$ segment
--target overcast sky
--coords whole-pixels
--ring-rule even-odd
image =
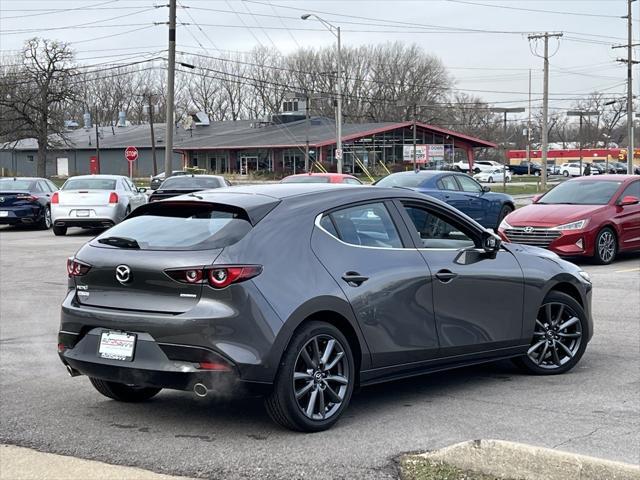
[[[565,109],[572,103],[570,99],[595,90],[602,91],[614,97],[625,94],[626,66],[615,61],[626,54],[626,49],[611,49],[612,45],[626,43],[626,20],[619,17],[626,15],[626,0],[269,0],[178,0],[178,12],[178,21],[191,25],[179,25],[177,34],[178,50],[202,52],[203,47],[211,55],[218,55],[216,50],[245,51],[262,44],[287,53],[297,48],[335,45],[335,38],[315,20],[300,20],[301,13],[314,12],[341,28],[343,46],[398,41],[417,43],[427,52],[439,57],[456,80],[456,88],[481,96],[487,101],[509,106],[527,106],[528,70],[533,69],[533,100],[539,99],[542,88],[542,59],[534,56],[530,48],[542,54],[542,43],[530,44],[526,33],[549,31],[565,33],[560,41],[550,40],[551,62],[551,109]],[[0,48],[3,54],[20,48],[25,39],[37,35],[71,42],[80,61],[88,64],[141,59],[143,55],[166,48],[167,27],[152,22],[167,22],[168,7],[154,8],[161,0],[0,0]],[[634,35],[638,43],[640,4],[634,3]],[[640,92],[640,79],[636,68],[635,93]]]

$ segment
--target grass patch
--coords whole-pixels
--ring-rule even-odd
[[[512,195],[533,194],[540,193],[547,191],[540,188],[537,184],[535,185],[528,184],[524,185],[511,182],[506,185],[506,189],[499,183],[491,184],[491,191],[501,193],[506,193]]]
[[[469,471],[465,471],[453,466],[416,456],[405,456],[400,459],[401,480],[499,480],[497,477]]]

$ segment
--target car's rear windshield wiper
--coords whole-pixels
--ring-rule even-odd
[[[141,249],[138,243],[135,239],[124,237],[120,237],[112,236],[110,237],[102,238],[97,241],[100,243],[105,244],[120,248]]]

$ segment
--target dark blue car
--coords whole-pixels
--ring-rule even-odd
[[[34,226],[44,229],[48,229],[52,226],[50,205],[52,194],[58,190],[57,186],[49,180],[44,178],[20,177],[0,178],[0,225],[23,225]]]
[[[503,218],[515,209],[515,204],[513,199],[510,195],[491,192],[489,187],[484,187],[466,174],[447,171],[411,171],[392,174],[376,182],[376,186],[410,188],[443,201],[458,209],[487,228],[497,229]]]

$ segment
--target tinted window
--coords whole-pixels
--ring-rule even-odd
[[[116,190],[116,179],[93,178],[87,177],[85,178],[73,178],[66,181],[61,190]]]
[[[292,176],[284,178],[280,183],[329,183],[330,180],[329,177],[316,175],[306,175],[302,176]]]
[[[323,216],[320,222],[320,226],[335,237],[339,237],[339,236],[332,221],[330,216]]]
[[[640,181],[636,181],[627,186],[626,188],[620,196],[619,199],[621,200],[626,196],[633,196],[639,199],[640,199]]]
[[[347,177],[343,179],[343,183],[350,184],[360,185],[363,183],[357,179]]]
[[[377,186],[388,187],[404,187],[413,188],[417,187],[426,180],[426,176],[422,175],[418,173],[411,172],[409,173],[402,173],[392,174],[388,176],[383,178],[376,183]]]
[[[621,182],[617,181],[596,181],[582,180],[580,181],[570,181],[562,183],[555,187],[541,198],[538,203],[543,204],[567,204],[590,205],[604,205],[608,203],[620,186]]]
[[[449,176],[444,177],[438,181],[438,188],[442,190],[459,190],[459,189],[458,185],[453,176],[449,175]]]
[[[436,248],[459,249],[474,246],[474,241],[464,233],[441,217],[434,214],[426,209],[414,206],[405,206],[405,209],[415,228],[420,238],[424,248]]]
[[[330,215],[338,237],[343,241],[349,244],[384,248],[401,248],[402,244],[399,235],[388,211],[383,203],[370,204],[357,206],[333,212]]]
[[[153,209],[148,213],[128,219],[110,229],[101,235],[97,239],[109,237],[124,237],[136,240],[142,250],[201,250],[221,248],[237,243],[241,239],[251,230],[251,225],[243,212],[197,205]]]
[[[465,175],[458,175],[456,178],[460,184],[463,191],[467,192],[476,193],[480,193],[482,189],[480,185],[469,177]]]
[[[204,189],[219,188],[221,185],[217,178],[202,177],[194,176],[196,177],[186,176],[178,176],[176,177],[171,177],[164,181],[160,187],[162,189]]]
[[[34,187],[34,182],[30,180],[22,180],[10,178],[6,178],[4,179],[0,179],[0,190],[5,191],[31,191]]]

